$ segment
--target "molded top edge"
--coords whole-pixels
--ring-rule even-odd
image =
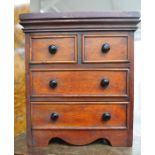
[[[122,18],[126,19],[127,17],[127,19],[131,18],[132,19],[137,18],[135,19],[140,18],[140,12],[128,11],[130,12],[58,12],[42,13],[31,13],[21,14],[20,16],[20,20],[44,20],[61,19],[83,19],[88,18],[86,19],[91,18],[89,19],[98,18],[119,18],[117,19],[121,18],[122,20]]]

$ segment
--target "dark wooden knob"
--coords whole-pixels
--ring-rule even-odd
[[[109,80],[107,79],[102,79],[100,84],[101,84],[102,87],[107,87],[109,84]]]
[[[50,45],[48,48],[48,49],[51,54],[55,54],[57,51],[57,46],[53,45]]]
[[[107,121],[111,119],[111,114],[107,112],[106,112],[102,115],[102,119],[105,121]]]
[[[55,121],[59,118],[59,114],[55,112],[54,111],[51,115],[51,120]]]
[[[58,84],[56,80],[52,80],[49,82],[49,86],[52,88],[56,88]]]
[[[110,45],[108,43],[104,43],[102,46],[102,51],[103,53],[107,53],[110,49]]]

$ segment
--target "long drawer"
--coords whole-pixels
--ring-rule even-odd
[[[127,126],[127,105],[125,104],[109,104],[111,103],[103,104],[88,104],[71,104],[73,105],[67,104],[58,104],[50,103],[46,104],[44,103],[42,104],[38,103],[40,104],[34,103],[36,104],[32,104],[31,110],[32,124],[32,129],[45,129],[68,128],[72,129],[77,128],[75,129],[82,128],[114,128],[118,129],[119,128],[124,128],[124,130]]]
[[[52,96],[60,96],[73,97],[71,96],[82,97],[87,96],[94,97],[104,97],[108,96],[121,97],[128,96],[129,75],[129,70],[127,69],[78,69],[70,69],[66,70],[62,69],[61,70],[57,69],[58,70],[32,70],[31,73],[31,96]]]

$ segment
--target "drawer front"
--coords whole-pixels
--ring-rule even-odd
[[[86,63],[91,63],[108,62],[128,62],[128,37],[126,36],[115,36],[97,35],[83,35],[83,62]]]
[[[30,52],[30,62],[33,63],[76,63],[77,59],[77,36],[75,35],[68,35],[70,36],[64,35],[53,35],[49,36],[32,36],[31,39],[32,49]]]
[[[100,105],[94,104],[96,105],[83,105],[85,104],[77,105],[79,104],[73,105],[75,104],[69,105],[56,105],[52,104],[45,105],[33,104],[32,107],[31,115],[32,119],[32,128],[37,129],[42,128],[46,128],[48,129],[66,127],[70,128],[79,127],[90,128],[88,127],[95,128],[100,128],[98,127],[105,128],[120,128],[126,128],[127,124],[127,117],[126,119],[127,113],[127,105],[114,105],[110,104]]]
[[[31,73],[31,89],[32,87],[31,94],[33,96],[58,96],[65,97],[63,96],[72,97],[85,97],[83,96],[90,97],[96,97],[113,96],[126,97],[128,93],[128,70],[110,70],[96,69],[94,70],[47,70],[49,71],[43,70],[33,70]]]

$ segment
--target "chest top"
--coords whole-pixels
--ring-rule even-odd
[[[105,30],[135,30],[137,29],[137,25],[139,22],[140,15],[139,12],[65,12],[63,13],[38,13],[22,14],[20,17],[20,24],[24,26],[24,31],[27,32],[57,31],[91,31],[95,29],[96,31]]]

